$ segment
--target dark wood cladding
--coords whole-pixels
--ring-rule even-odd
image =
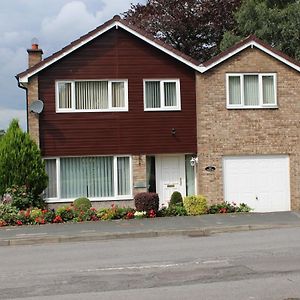
[[[191,153],[195,153],[197,148],[196,141],[196,107],[195,84],[195,71],[177,60],[121,29],[111,29],[111,30],[60,60],[39,73],[39,96],[45,103],[44,111],[40,116],[40,136],[42,152],[45,157],[56,156],[97,155],[127,154]],[[68,79],[128,79],[129,112],[119,112],[55,113],[55,80],[66,80]],[[181,111],[144,112],[143,95],[143,79],[156,79],[180,79],[181,97]],[[172,128],[176,128],[176,135],[171,135]]]

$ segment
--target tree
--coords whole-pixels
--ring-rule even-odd
[[[255,35],[266,42],[289,55],[299,60],[300,58],[300,45],[299,41],[300,37],[300,0],[248,0],[243,2],[240,8],[235,14],[236,26],[234,29],[225,32],[220,48],[223,50],[233,45],[236,41],[246,37],[251,34]]]
[[[0,139],[4,136],[5,132],[4,130],[0,130]]]
[[[38,197],[43,191],[47,187],[48,179],[45,169],[45,165],[41,157],[40,151],[34,141],[30,138],[29,134],[22,131],[17,120],[13,120],[10,125],[6,133],[2,138],[0,142],[0,195],[4,194],[6,189],[15,185],[18,186],[25,186],[27,191],[33,194],[33,196]]]
[[[154,36],[173,46],[176,49],[202,62],[212,57],[220,51],[219,46],[225,31],[231,31],[235,26],[234,13],[240,7],[241,0],[149,0],[145,5],[140,4],[132,5],[130,9],[123,14],[124,18],[132,24],[143,29]]]

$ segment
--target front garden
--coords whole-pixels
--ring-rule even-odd
[[[251,210],[246,204],[238,204],[225,202],[208,206],[205,197],[200,195],[196,196],[189,196],[182,199],[180,192],[174,192],[170,200],[168,207],[163,207],[159,209],[159,196],[155,193],[141,193],[136,195],[134,199],[135,203],[135,208],[125,207],[120,207],[114,204],[110,207],[97,209],[93,207],[89,199],[85,198],[79,198],[69,205],[63,205],[55,209],[47,209],[41,200],[32,202],[32,196],[25,191],[23,187],[14,187],[9,190],[11,194],[6,193],[0,204],[0,227],[7,226],[18,226],[27,225],[72,222],[97,221],[116,220],[122,219],[126,220],[148,218],[196,215],[222,213],[229,213],[248,212]],[[38,204],[33,208],[32,203]]]
[[[205,197],[200,195],[184,197],[184,200],[179,192],[174,192],[167,207],[159,207],[159,196],[155,193],[139,193],[134,197],[135,208],[121,207],[113,205],[109,208],[95,209],[88,198],[79,198],[69,205],[62,205],[55,210],[48,208],[42,196],[48,184],[48,176],[45,169],[45,164],[41,156],[41,152],[36,144],[30,137],[28,133],[22,131],[17,120],[13,120],[8,129],[0,141],[0,227],[7,226],[37,224],[92,221],[126,219],[134,219],[177,216],[197,215],[213,213],[226,213],[247,212],[251,210],[247,205],[223,202],[209,206]]]

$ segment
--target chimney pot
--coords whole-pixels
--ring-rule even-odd
[[[38,44],[34,43],[33,45],[32,43],[32,50],[38,50],[39,48]]]

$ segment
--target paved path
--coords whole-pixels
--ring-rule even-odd
[[[277,212],[275,213],[220,214],[184,217],[170,217],[149,219],[133,220],[123,220],[77,223],[55,224],[39,225],[15,227],[6,227],[0,228],[0,246],[19,245],[46,243],[51,243],[81,241],[88,241],[108,239],[133,238],[164,236],[178,235],[199,236],[209,235],[214,233],[221,232],[239,231],[291,227],[296,227],[300,226],[300,212]]]

